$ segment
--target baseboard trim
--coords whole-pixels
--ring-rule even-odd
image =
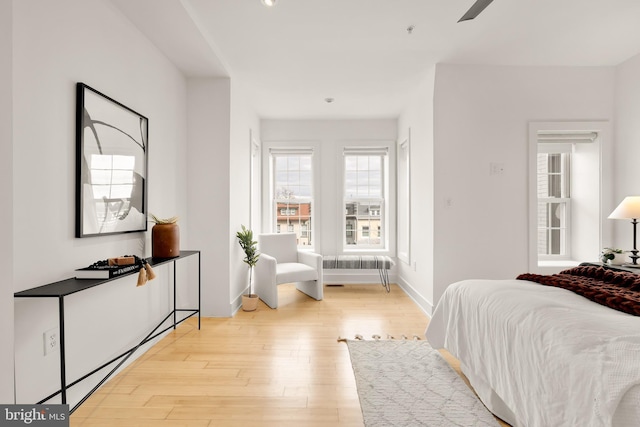
[[[405,280],[401,277],[397,277],[395,282],[422,310],[430,319],[432,317],[434,308],[432,303],[426,299],[418,292]]]

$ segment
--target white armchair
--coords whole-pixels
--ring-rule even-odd
[[[271,233],[258,235],[258,248],[260,252],[260,258],[254,268],[255,276],[255,290],[261,300],[271,308],[277,308],[278,304],[277,286],[286,283],[295,283],[298,290],[317,300],[323,300],[323,260],[320,254],[297,250],[296,233]]]

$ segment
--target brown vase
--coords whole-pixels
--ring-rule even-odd
[[[175,222],[171,224],[155,224],[152,229],[152,256],[155,258],[166,258],[175,257],[180,255],[180,244],[179,227]]]

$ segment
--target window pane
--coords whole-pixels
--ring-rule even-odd
[[[299,170],[300,168],[300,158],[299,156],[295,156],[291,155],[293,156],[287,156],[288,160],[288,166],[287,166],[289,170]]]
[[[300,170],[307,171],[311,171],[312,167],[311,156],[302,156],[299,158],[300,164]]]
[[[345,223],[346,229],[345,231],[346,245],[351,246],[379,246],[382,242],[381,203],[378,201],[372,202],[349,202],[345,203]]]
[[[382,179],[381,171],[372,171],[370,174],[370,188],[369,195],[372,197],[382,197],[382,183],[381,179]]]
[[[551,197],[562,198],[568,198],[570,193],[570,183],[569,179],[570,173],[570,153],[549,154],[543,153],[538,153],[537,170],[538,175],[537,184],[537,193],[539,198],[547,198]]]
[[[568,228],[567,202],[540,202],[538,206],[538,254],[545,255],[566,255],[566,247]]]
[[[301,185],[306,185],[310,186],[312,182],[312,175],[311,171],[300,171],[299,174],[299,181]]]
[[[554,197],[558,198],[562,197],[562,175],[554,175],[552,174],[548,176],[548,193],[549,193],[547,197]]]
[[[360,170],[367,170],[369,169],[368,165],[369,161],[369,157],[367,156],[357,156],[357,169]]]
[[[357,170],[357,157],[355,156],[346,156],[345,159],[345,170],[348,171],[353,171]]]
[[[275,158],[275,167],[277,171],[286,171],[287,169],[288,156],[278,156],[276,157]]]
[[[345,193],[346,197],[351,198],[357,196],[357,172],[353,171],[347,171],[345,174]]]
[[[548,154],[548,172],[551,173],[560,173],[561,171],[561,154],[557,153],[555,154]]]

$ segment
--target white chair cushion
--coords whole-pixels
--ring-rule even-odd
[[[276,284],[280,284],[313,280],[318,280],[318,274],[317,270],[307,265],[298,263],[278,263],[276,266]]]

